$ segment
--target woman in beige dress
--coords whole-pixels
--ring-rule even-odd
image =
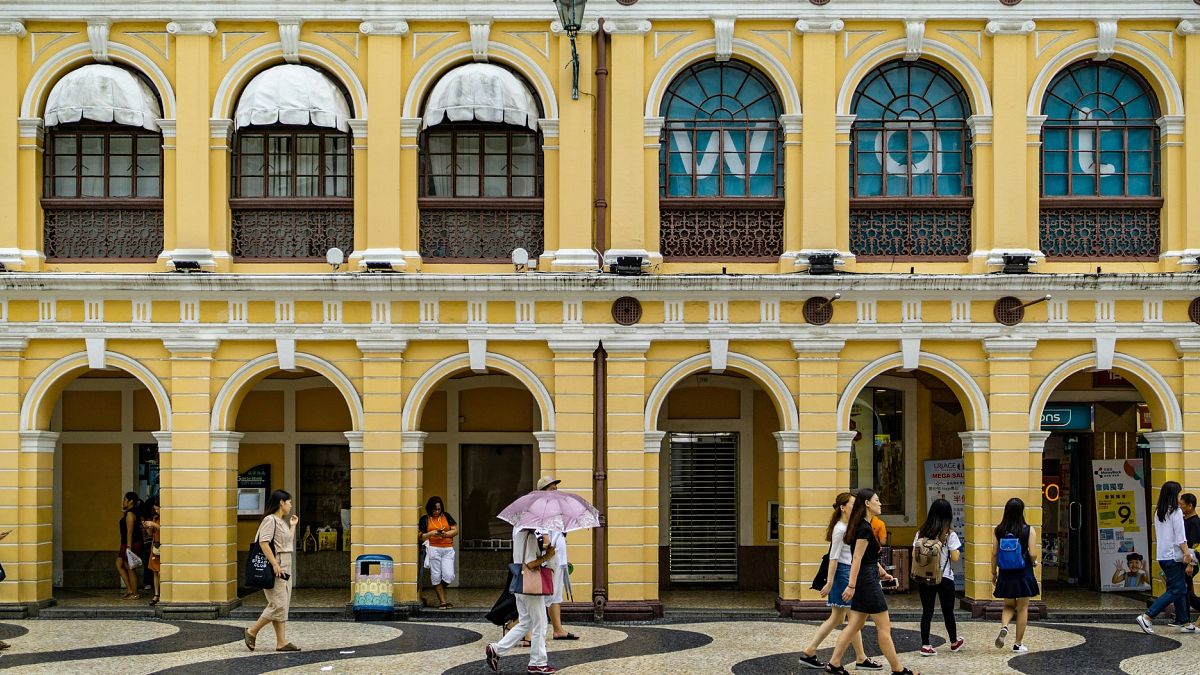
[[[245,632],[245,643],[252,652],[254,648],[258,632],[269,623],[273,624],[277,642],[277,651],[300,651],[300,648],[286,640],[286,627],[290,603],[292,562],[294,540],[298,517],[291,514],[293,506],[291,494],[283,490],[275,490],[268,500],[264,518],[256,534],[256,540],[262,544],[262,552],[271,564],[276,580],[273,587],[265,590],[267,605],[257,622]],[[267,545],[268,541],[273,545],[274,551]]]

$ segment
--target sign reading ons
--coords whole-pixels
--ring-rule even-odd
[[[1090,431],[1092,427],[1092,404],[1049,404],[1044,409],[1041,416],[1041,429],[1047,431]]]

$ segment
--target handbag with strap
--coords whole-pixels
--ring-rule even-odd
[[[263,552],[261,542],[256,539],[249,546],[248,555],[246,560],[244,585],[251,588],[270,589],[274,587],[276,578],[269,560]],[[272,540],[267,544],[274,555],[275,551],[273,544],[274,531],[272,532]],[[274,520],[274,516],[267,516]]]
[[[823,556],[815,576],[810,587],[814,590],[819,590],[823,588],[828,581],[828,575],[830,563],[830,558],[828,552]]]
[[[528,569],[525,563],[510,563],[509,569],[513,576],[508,590],[514,594],[537,596],[548,596],[554,594],[553,579],[553,572],[549,568],[540,566],[533,570]],[[528,554],[529,534],[525,541],[525,549]]]

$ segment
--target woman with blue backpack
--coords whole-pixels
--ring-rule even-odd
[[[1175,608],[1175,619],[1181,633],[1196,633],[1196,627],[1189,617],[1186,567],[1194,561],[1191,549],[1188,547],[1180,502],[1181,485],[1174,481],[1168,481],[1161,487],[1154,520],[1156,547],[1156,558],[1166,580],[1166,592],[1154,601],[1145,614],[1138,614],[1135,620],[1145,633],[1154,635],[1153,620],[1167,605],[1174,603]]]
[[[1034,572],[1036,561],[1031,544],[1040,542],[1033,529],[1024,518],[1024,502],[1018,498],[1012,498],[1006,503],[1001,523],[995,529],[996,544],[992,559],[992,576],[995,587],[994,597],[1006,600],[1002,611],[1001,627],[995,642],[996,648],[1003,648],[1009,631],[1009,623],[1016,617],[1016,640],[1011,650],[1017,654],[1029,652],[1023,641],[1028,618],[1029,599],[1038,595],[1040,591]]]

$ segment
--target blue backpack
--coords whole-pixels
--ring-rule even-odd
[[[1022,544],[1020,540],[1014,535],[1009,532],[1001,538],[998,545],[997,562],[999,570],[1023,570],[1026,566],[1025,557]]]

